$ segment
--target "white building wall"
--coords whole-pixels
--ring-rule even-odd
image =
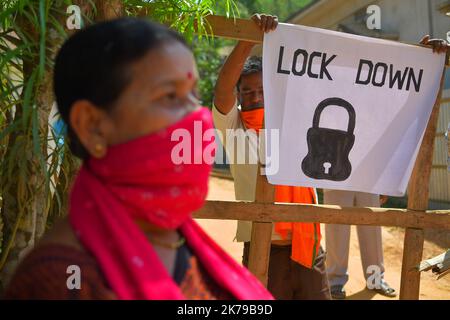
[[[447,2],[446,0],[381,0],[376,3],[380,6],[381,12],[381,23],[382,31],[386,33],[394,33],[399,35],[399,41],[405,42],[416,43],[425,35],[428,34],[433,38],[447,38],[447,32],[450,31],[450,18],[438,10],[440,6]],[[443,134],[447,127],[450,120],[450,103],[441,104],[434,150],[433,159],[433,166],[430,179],[430,192],[429,196],[430,200],[450,202],[450,174],[447,170],[447,144]],[[443,97],[450,97],[450,87],[443,91]],[[450,76],[447,68],[447,77]]]

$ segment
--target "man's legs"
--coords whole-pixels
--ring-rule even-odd
[[[268,284],[267,288],[277,300],[290,300],[294,298],[293,293],[292,268],[290,256],[291,256],[291,245],[285,246],[271,245],[270,256],[269,268],[268,273]]]
[[[296,300],[329,300],[331,299],[326,272],[325,261],[325,252],[321,247],[314,266],[312,269],[307,268],[290,259],[292,249],[292,245],[282,246],[272,245],[269,267],[268,284],[268,289],[276,299],[287,300],[295,299]]]
[[[268,289],[277,300],[289,300],[293,299],[306,300],[330,300],[330,292],[326,273],[325,260],[326,255],[321,246],[313,269],[309,269],[291,260],[292,245],[285,246],[271,245],[269,266],[268,275]],[[250,242],[244,242],[243,265],[248,268],[248,262]]]
[[[377,226],[366,226],[358,225],[357,229],[360,251],[363,269],[366,279],[374,272],[367,273],[369,267],[372,266],[378,267],[382,278],[384,277],[384,267],[382,243],[381,227]],[[356,206],[361,207],[379,207],[379,195],[359,192],[356,195]]]
[[[328,279],[330,287],[337,286],[344,286],[348,280],[348,262],[349,252],[350,230],[350,225],[325,224],[326,249],[327,255],[327,269]],[[352,207],[354,204],[353,200],[354,194],[353,192],[333,190],[326,190],[324,193],[324,204],[329,204],[340,205],[346,207]]]
[[[280,300],[291,300],[293,297],[291,261],[290,257],[291,253],[291,246],[285,246],[271,245],[269,261],[268,278],[268,283],[267,288],[276,299]],[[248,263],[250,247],[250,242],[244,242],[243,261],[243,265],[248,269]]]
[[[283,246],[271,245],[269,266],[268,275],[268,289],[275,298],[279,300],[304,299],[314,299],[319,300],[330,299],[328,283],[326,275],[325,262],[325,254],[322,248],[316,260],[316,264],[312,270],[302,266],[290,259],[292,247],[291,245]],[[250,242],[244,242],[243,266],[248,267],[248,262]]]
[[[293,278],[291,283],[294,283],[294,295],[293,299],[300,300],[331,300],[330,290],[328,282],[325,263],[326,259],[326,254],[322,247],[320,247],[318,256],[316,258],[315,264],[312,269],[307,268],[291,260]]]
[[[293,296],[291,269],[291,261],[290,257],[291,253],[291,246],[283,246],[271,245],[268,275],[268,284],[267,288],[276,299],[280,300],[291,300]],[[250,247],[250,242],[244,242],[243,261],[243,265],[248,268],[248,263]]]
[[[380,226],[363,226],[359,225],[357,228],[363,271],[365,275],[366,279],[372,275],[372,276],[368,284],[374,286],[378,293],[391,297],[396,296],[395,291],[385,282],[384,277],[385,270],[383,257],[382,240],[382,230]],[[359,207],[380,207],[379,195],[366,193],[362,193],[358,192],[356,195],[356,205]],[[379,278],[373,278],[374,273],[378,273]]]

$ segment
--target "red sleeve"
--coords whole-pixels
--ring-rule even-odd
[[[109,287],[97,265],[95,259],[88,254],[71,247],[62,245],[45,245],[34,249],[19,265],[5,292],[4,299],[106,299],[116,299],[114,292]],[[79,283],[74,277],[79,276]],[[76,286],[80,283],[79,290]]]

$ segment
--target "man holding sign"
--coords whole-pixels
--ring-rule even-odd
[[[258,136],[264,124],[264,99],[262,83],[262,63],[260,58],[252,57],[246,61],[253,47],[252,43],[241,41],[236,46],[221,69],[216,86],[213,111],[214,123],[224,139],[223,144],[226,148],[227,154],[231,162],[231,170],[235,183],[235,194],[237,200],[254,201],[258,166],[256,161],[238,162],[239,154],[249,152],[249,156],[257,160]],[[330,295],[325,267],[325,254],[320,245],[320,223],[275,223],[272,238],[268,279],[268,288],[276,299],[330,299]],[[280,202],[311,203],[317,203],[317,197],[314,188],[282,186],[275,186],[275,201]],[[244,249],[243,264],[247,266],[248,261],[251,233],[251,222],[238,221],[237,241],[244,241]],[[278,23],[276,17],[256,14],[252,18],[265,33],[274,30]],[[230,141],[241,136],[249,141],[247,150],[245,144],[240,146],[235,151],[235,146]]]
[[[276,32],[267,32],[275,29],[277,22],[272,16],[256,15],[252,19],[265,31],[264,44],[264,97],[261,80],[261,67],[256,59],[245,60],[250,53],[253,44],[241,42],[236,46],[221,70],[216,88],[213,113],[216,126],[227,141],[237,138],[228,129],[245,131],[250,141],[262,128],[280,131],[280,141],[266,135],[266,159],[273,145],[280,142],[280,160],[275,171],[267,175],[270,183],[277,185],[275,201],[312,203],[316,201],[314,192],[304,186],[399,196],[404,194],[439,85],[444,58],[433,56],[429,50],[408,45],[302,26],[284,25],[278,27]],[[277,298],[292,299],[329,298],[327,281],[322,268],[325,258],[319,244],[320,236],[318,224],[275,224],[269,269],[268,287]],[[235,162],[236,151],[233,144],[224,143],[231,161],[231,169],[235,182],[236,200],[253,200],[257,173],[255,166]],[[237,241],[245,241],[244,265],[247,259],[251,229],[239,223]],[[444,47],[441,40],[429,43],[437,47]],[[255,144],[249,150],[255,154]]]
[[[273,184],[308,186],[334,190],[324,193],[324,202],[349,207],[353,205],[379,207],[378,194],[397,196],[404,195],[429,117],[438,92],[444,63],[444,55],[434,55],[429,49],[395,42],[303,26],[281,24],[274,33],[266,34],[264,38],[264,83],[266,108],[265,112],[267,129],[281,128],[279,171],[267,178]],[[395,292],[384,280],[383,258],[380,227],[357,226],[367,283],[367,287],[387,296],[395,296]],[[329,277],[333,298],[345,298],[344,286],[348,278],[347,273],[349,226],[341,225],[327,225],[326,233]],[[445,41],[424,38],[421,43],[432,45],[436,52],[445,52],[447,47]],[[266,154],[276,142],[268,140]]]

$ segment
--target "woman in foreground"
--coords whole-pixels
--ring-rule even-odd
[[[69,217],[57,224],[22,262],[7,289],[5,298],[12,299],[272,299],[271,295],[250,273],[231,258],[203,232],[190,216],[205,203],[210,166],[203,161],[194,163],[194,159],[203,158],[203,152],[210,141],[191,141],[186,151],[191,163],[176,164],[172,156],[174,148],[179,142],[171,138],[183,132],[194,138],[194,127],[204,131],[213,128],[209,110],[200,107],[195,96],[198,74],[192,53],[179,35],[160,25],[139,19],[119,19],[91,26],[80,31],[66,41],[57,56],[54,71],[54,90],[60,114],[68,126],[68,136],[73,153],[84,160],[71,192]]]

